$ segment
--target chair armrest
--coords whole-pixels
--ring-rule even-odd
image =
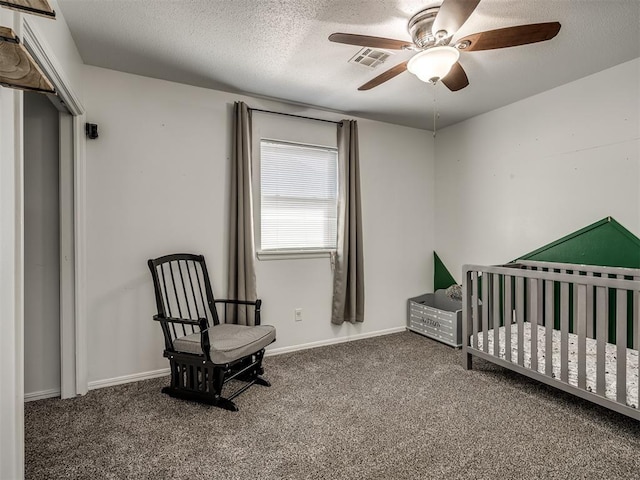
[[[260,325],[261,320],[260,311],[262,302],[260,298],[254,301],[241,300],[227,299],[218,299],[214,300],[214,304],[221,303],[225,304],[225,324],[226,322],[226,307],[228,304],[235,305],[253,305],[255,308],[254,317],[254,321],[255,325]]]
[[[191,319],[186,319],[171,317],[164,317],[156,314],[152,317],[156,321],[173,323],[187,325],[200,326],[200,321],[204,319],[195,320]]]
[[[200,318],[196,320],[170,317],[165,317],[157,315],[154,315],[153,320],[160,322],[165,326],[169,323],[197,326],[199,327],[201,336],[201,346],[204,354],[210,362],[210,341],[208,331],[209,330],[208,321],[206,318]],[[166,327],[165,336],[166,347],[173,350],[173,341],[166,336],[169,335],[168,327]]]
[[[260,305],[262,300],[258,299],[255,301],[240,300],[230,299],[217,299],[213,301],[215,302],[213,303],[229,303],[233,304],[250,305]]]

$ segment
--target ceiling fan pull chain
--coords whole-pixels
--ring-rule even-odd
[[[434,91],[433,98],[433,135],[434,139],[436,136],[436,132],[437,124],[436,126],[437,118],[437,110],[436,93],[437,91],[436,86],[436,82],[430,82],[433,87],[433,93]]]

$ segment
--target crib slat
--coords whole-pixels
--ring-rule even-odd
[[[574,290],[574,298],[576,298],[576,311],[577,313],[574,317],[577,324],[573,326],[577,329],[578,339],[578,343],[577,347],[578,355],[578,388],[582,389],[586,389],[586,348],[587,312],[586,307],[587,285],[577,284]]]
[[[568,340],[569,318],[569,284],[562,282],[560,289],[560,308],[561,344],[561,361],[561,380],[568,383]]]
[[[472,344],[473,348],[478,349],[478,319],[479,315],[478,308],[478,282],[479,276],[478,272],[474,271],[471,275],[472,297],[472,313],[473,335],[473,339]]]
[[[494,345],[494,349],[493,353],[495,357],[499,356],[500,342],[499,343],[500,321],[500,275],[493,275],[493,316],[492,314],[493,322],[494,337],[493,339]]]
[[[637,351],[640,345],[640,290],[634,292],[633,297],[633,307],[634,343],[634,347]],[[637,376],[638,374],[638,384],[637,399],[635,407],[640,409],[640,362],[639,362]],[[638,281],[640,280],[640,276],[638,277],[634,277],[634,280]]]
[[[511,348],[511,324],[513,316],[512,293],[513,292],[512,285],[512,276],[506,275],[504,277],[504,310],[505,332],[505,359],[510,362],[512,361]]]
[[[489,303],[492,275],[485,272],[483,274],[482,297],[482,324],[483,346],[483,352],[489,352],[488,347],[489,313]]]
[[[606,366],[605,361],[605,357],[607,338],[607,314],[608,310],[607,303],[608,296],[606,287],[596,287],[596,341],[597,343],[596,358],[597,371],[596,376],[596,393],[601,396],[605,396],[606,383],[605,382],[605,372]]]
[[[639,333],[640,325],[640,304],[639,306],[640,298],[640,292],[636,291],[633,296],[633,329],[634,333],[633,338],[633,348],[637,350],[639,349],[640,341],[640,331]],[[640,281],[640,275],[633,278],[636,281]],[[640,396],[639,399],[640,402]]]
[[[617,348],[616,361],[616,399],[618,403],[626,403],[626,367],[627,345],[627,290],[617,289],[616,294],[616,344]]]
[[[539,326],[543,326],[544,320],[544,280],[540,279],[537,280],[538,284],[538,311],[537,322]]]
[[[586,334],[587,338],[594,339],[594,309],[593,305],[594,297],[594,287],[587,284],[586,303],[586,318],[587,316]],[[593,272],[587,272],[586,275],[588,277],[592,277],[594,276]]]
[[[530,323],[531,332],[530,359],[531,362],[530,367],[533,371],[538,371],[538,358],[537,354],[538,334],[538,314],[539,310],[538,295],[538,281],[535,279],[529,279],[529,293]]]
[[[545,374],[550,377],[553,375],[553,337],[554,315],[554,283],[551,281],[545,281],[545,362]]]
[[[517,332],[517,363],[524,367],[524,289],[525,279],[522,277],[516,277],[516,310]]]

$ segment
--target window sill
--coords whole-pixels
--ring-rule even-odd
[[[300,250],[281,250],[279,251],[258,251],[257,254],[258,260],[264,261],[275,260],[303,259],[322,258],[329,258],[334,250],[314,250],[310,251]]]

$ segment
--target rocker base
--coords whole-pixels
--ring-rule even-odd
[[[161,392],[166,394],[174,398],[177,398],[185,400],[189,400],[214,406],[230,411],[237,411],[239,410],[233,401],[220,396],[216,398],[210,395],[196,392],[190,392],[182,390],[178,390],[171,387],[163,387]]]
[[[251,380],[244,380],[248,382],[244,386],[237,390],[232,394],[230,399],[220,396],[216,396],[206,393],[174,388],[170,386],[164,387],[160,391],[174,398],[189,400],[214,406],[231,411],[238,411],[239,409],[232,400],[234,398],[254,384],[268,387],[272,386],[270,382],[264,378],[258,375]]]
[[[267,380],[260,376],[257,376],[255,379],[255,384],[267,387],[271,387],[271,383]]]

